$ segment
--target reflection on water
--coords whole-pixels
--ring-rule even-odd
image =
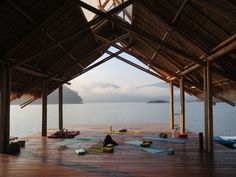
[[[139,124],[146,123],[168,123],[169,119],[169,103],[156,103],[152,104],[142,103],[87,103],[85,104],[78,104],[64,105],[64,126],[68,127],[71,125],[77,125],[103,124],[107,125],[141,123]],[[41,105],[31,105],[21,110],[19,106],[13,105],[11,107],[11,136],[23,136],[42,131],[41,130]],[[236,117],[235,119],[236,112],[235,108],[223,103],[218,103],[213,107],[214,113],[214,127],[215,135],[236,135]],[[197,102],[193,102],[189,103],[186,103],[186,128],[196,132],[203,131],[204,123],[203,118],[204,112],[203,107],[204,109],[203,103]],[[58,128],[58,105],[48,105],[48,128]],[[179,103],[175,102],[175,123],[179,124]]]

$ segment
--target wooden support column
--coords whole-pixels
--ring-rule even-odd
[[[174,128],[174,100],[173,85],[173,81],[170,81],[170,85],[169,83],[170,87],[170,101],[169,99],[170,103],[170,111],[169,109],[170,113],[169,111],[170,115],[170,129],[173,130]]]
[[[181,76],[180,83],[180,134],[183,134],[184,136],[185,132],[185,100],[184,85],[184,76]]]
[[[42,136],[47,136],[47,81],[45,80],[43,84],[42,99]]]
[[[208,111],[207,96],[207,67],[203,67],[203,72],[204,84],[203,82],[204,88],[204,128],[205,130],[204,129],[205,141],[205,149],[208,150]]]
[[[10,134],[10,87],[11,83],[10,70],[9,70],[4,66],[0,66],[0,152],[2,152],[6,151],[7,145],[9,144]]]
[[[58,91],[59,95],[59,130],[62,130],[63,128],[63,85],[62,83],[59,87]]]
[[[212,102],[212,75],[211,66],[211,62],[207,61],[207,66],[206,71],[207,79],[206,83],[207,81],[207,116],[208,120],[207,122],[208,130],[207,128],[208,133],[207,144],[208,142],[207,151],[209,153],[213,152],[213,119]]]

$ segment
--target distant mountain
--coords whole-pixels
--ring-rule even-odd
[[[65,86],[63,86],[63,103],[66,104],[81,104],[83,103],[83,99],[79,96],[77,92]],[[48,96],[48,104],[58,104],[58,89],[57,89]],[[28,99],[27,97],[23,97],[19,99],[17,99],[11,102],[11,104],[21,104],[27,101]],[[35,101],[31,104],[41,104],[41,99],[39,99]]]

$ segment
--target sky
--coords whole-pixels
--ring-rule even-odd
[[[78,92],[81,97],[82,97],[84,102],[118,102],[149,101],[155,99],[163,99],[168,100],[169,89],[169,85],[157,78],[140,70],[121,61],[113,57],[112,59],[93,69],[71,81],[71,84],[70,88]],[[120,56],[121,56],[142,66],[148,69],[148,67],[144,65],[135,58],[123,52]],[[114,48],[108,49],[114,53],[118,50]],[[105,55],[98,59],[95,63],[100,60],[104,58],[109,55]]]

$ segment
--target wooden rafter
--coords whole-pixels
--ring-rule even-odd
[[[15,3],[11,0],[7,0],[7,2],[8,2],[21,14],[30,22],[34,25],[40,25],[38,24],[37,24],[36,20],[35,20],[23,10]],[[58,44],[58,47],[62,49],[67,55],[69,57],[73,60],[76,61],[76,58],[69,52],[64,48],[62,44]],[[40,30],[52,41],[55,41],[55,39],[50,33],[43,29]],[[79,63],[76,65],[80,67],[78,68],[85,68]]]
[[[56,43],[46,47],[48,48],[46,49],[44,49],[39,52],[38,52],[30,57],[22,59],[19,61],[13,64],[12,64],[11,68],[13,68],[29,61],[36,58],[37,57],[42,55],[58,46],[58,44],[61,44],[65,42],[78,36],[84,32],[84,31],[88,30],[90,26],[92,26],[97,23],[101,21],[103,18],[99,16],[96,17],[87,23],[83,26],[80,28],[82,29],[76,32],[70,36],[60,40],[56,40],[55,42]],[[105,13],[106,15],[110,16],[120,11],[124,8],[128,6],[132,3],[133,0],[129,0],[109,11]],[[41,30],[41,28],[37,30],[37,32]],[[39,26],[41,26],[40,24]]]
[[[39,68],[33,67],[29,65],[25,64],[24,65],[18,66],[13,69],[15,69],[19,71],[23,71],[22,72],[30,74],[35,76],[44,77],[48,77],[53,74],[49,72],[47,72]],[[63,82],[67,80],[64,76],[62,77],[55,76],[50,79],[52,80],[62,82]],[[9,64],[10,66],[10,62],[8,62],[0,60],[0,62],[8,66]],[[70,85],[70,83],[66,83],[66,84]]]
[[[109,42],[109,40],[102,37],[96,34],[93,35],[100,40],[105,42]],[[144,62],[147,60],[139,60],[140,59],[136,57],[140,62],[145,63],[143,64],[150,66],[148,67],[152,68],[152,64],[149,64],[153,61],[149,62],[151,61],[147,62]],[[124,48],[116,44],[113,44],[113,48],[114,47],[121,50]],[[135,57],[131,51],[129,50],[125,50],[126,53]],[[158,72],[159,75],[164,78],[161,73]],[[163,80],[168,81],[166,79]],[[157,72],[156,68],[155,71]]]
[[[117,55],[117,56],[114,57],[118,59],[119,59],[119,60],[124,62],[134,67],[138,68],[138,69],[143,71],[151,75],[167,82],[168,82],[168,80],[160,75],[158,75],[158,74],[151,71],[143,67],[128,60],[123,57]],[[106,52],[107,54],[111,55],[115,54],[113,52],[107,51]]]
[[[124,48],[123,50],[121,50],[109,56],[94,64],[84,69],[77,75],[72,78],[73,79],[91,70],[92,69],[93,69],[98,66],[108,61],[114,57],[118,55],[123,52]],[[36,100],[40,98],[41,96],[37,97],[36,97],[29,100],[25,102],[20,105],[21,107],[22,108],[23,108],[28,105],[32,103]],[[48,94],[50,94],[49,92]]]
[[[8,0],[6,1],[10,4],[21,14],[29,21],[33,24],[36,25],[37,23],[34,19],[23,10],[14,2],[12,0]]]
[[[212,51],[216,51],[215,52],[208,56],[205,60],[212,61],[229,52],[235,49],[236,47],[236,41],[234,40],[232,40],[232,37],[229,37],[229,38],[225,40],[218,45],[214,48],[213,47]],[[182,74],[183,75],[193,71],[200,68],[201,66],[197,64],[196,64],[184,70],[179,74]],[[236,35],[233,35],[233,38],[235,38],[236,36]],[[215,50],[216,48],[220,50]],[[226,40],[227,42],[227,43],[225,42]],[[221,47],[216,47],[219,46]],[[213,71],[214,73],[214,70]]]
[[[236,17],[235,12],[236,8],[229,2],[221,0],[216,0],[218,1],[212,0],[207,0],[209,1],[201,0],[191,0],[195,3],[203,7],[211,10],[229,20],[233,22],[236,22]]]
[[[174,27],[176,21],[180,15],[188,0],[184,0],[181,5],[178,9],[172,21],[170,22],[169,22],[165,19],[158,15],[156,13],[153,8],[148,7],[147,3],[146,3],[142,1],[138,1],[138,4],[139,8],[143,8],[146,11],[150,12],[153,16],[159,20],[161,20],[164,25],[167,29],[161,40],[165,43],[166,41],[167,43],[168,39],[171,35],[172,31],[175,31],[175,35],[179,36],[179,38],[183,38],[188,40],[193,45],[200,49],[201,49],[202,52],[204,52],[195,41],[191,40],[188,36],[177,28]],[[158,48],[160,48],[164,45],[162,44],[163,45],[158,45]]]
[[[129,37],[129,34],[127,33],[123,35],[118,37],[115,39],[100,46],[91,51],[91,52],[84,55],[80,57],[80,60],[75,61],[67,67],[63,69],[63,70],[53,74],[54,75],[52,75],[48,77],[47,76],[47,81],[48,80],[55,76],[56,75],[65,75],[63,74],[67,72],[77,63],[82,62],[82,61],[87,59],[89,57],[95,54],[101,50],[102,50],[107,47],[117,42],[119,42],[119,41]],[[39,85],[40,83],[41,85],[41,80],[40,80],[36,83],[31,85],[20,92],[19,95],[22,95],[27,92],[34,88],[34,87]],[[71,79],[72,78],[68,79],[71,80]]]
[[[123,9],[124,14],[127,16],[130,21],[132,21],[132,18],[128,11],[125,9]],[[117,5],[123,4],[118,0],[114,0]],[[124,18],[123,17],[123,19],[124,19]]]
[[[79,74],[75,75],[72,79],[73,79],[85,73],[98,66],[104,63],[117,56],[126,50],[124,48],[114,53],[110,54],[109,55],[109,56],[94,64],[82,70]],[[128,49],[129,49],[129,47],[125,48]]]
[[[68,57],[72,59],[74,61],[76,61],[77,60],[70,51],[67,50],[62,44],[58,44],[58,47],[64,51]],[[56,40],[51,34],[44,30],[42,30],[44,34],[46,34],[50,40],[55,41]],[[84,69],[83,68],[85,67],[81,66],[83,65],[79,63],[75,64],[80,68]]]
[[[156,37],[155,37],[148,33],[142,30],[137,28],[133,28],[132,25],[129,24],[123,21],[118,18],[112,17],[114,16],[109,16],[105,13],[81,1],[77,1],[79,5],[92,12],[104,18],[109,20],[118,25],[124,29],[130,32],[134,35],[138,36],[155,44],[158,45],[163,45],[163,50],[164,49],[167,50],[167,51],[175,54],[185,58],[191,61],[193,61],[201,65],[205,65],[204,61],[199,60],[197,57],[184,51],[169,44],[164,44],[162,40]]]
[[[68,0],[70,1],[66,1],[65,4],[64,4],[59,8],[40,24],[36,27],[35,27],[33,31],[31,32],[20,41],[9,51],[8,52],[3,58],[3,59],[7,59],[10,56],[16,51],[20,48],[27,44],[30,39],[31,39],[40,32],[40,30],[48,24],[53,20],[58,17],[58,16],[64,12],[71,6],[72,2],[72,1]]]

